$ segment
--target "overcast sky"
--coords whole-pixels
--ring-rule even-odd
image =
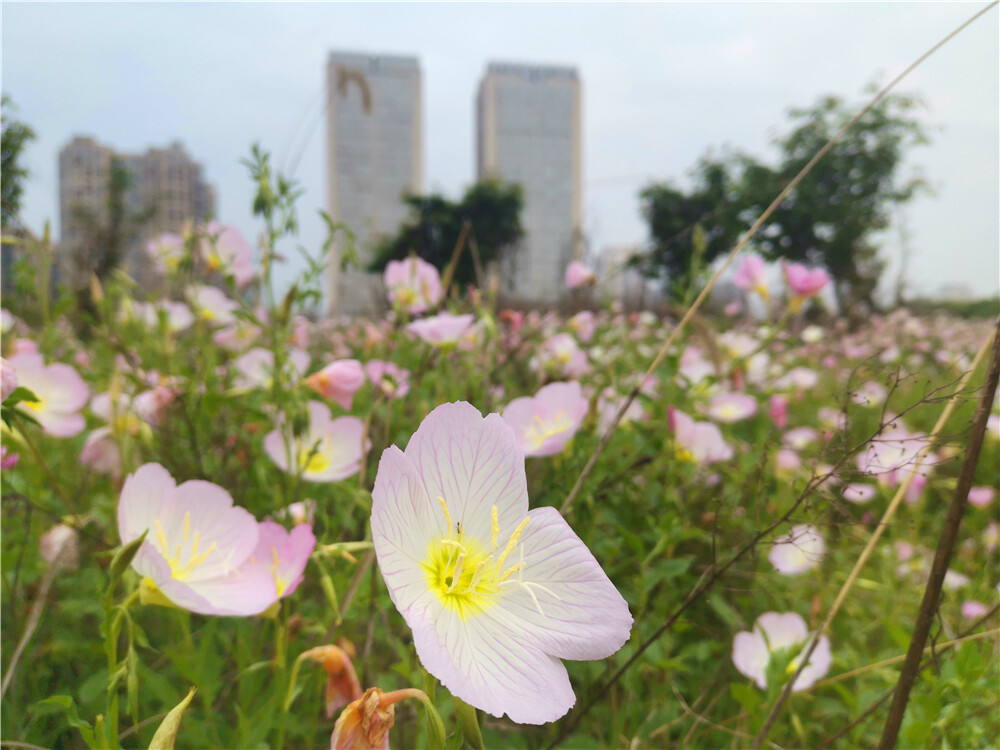
[[[771,139],[787,129],[787,110],[833,93],[858,102],[867,83],[897,73],[986,3],[604,4],[50,4],[2,2],[2,87],[39,135],[25,154],[30,173],[22,215],[36,229],[49,217],[58,232],[58,150],[76,134],[90,135],[120,151],[139,151],[180,139],[217,190],[219,219],[253,236],[260,230],[250,210],[253,187],[239,161],[257,140],[281,163],[304,147],[296,175],[302,186],[300,242],[314,252],[322,245],[323,229],[315,209],[325,206],[325,139],[319,116],[326,54],[333,49],[417,55],[421,62],[424,91],[425,188],[456,196],[474,179],[474,94],[488,60],[576,65],[583,83],[585,226],[592,249],[647,240],[636,193],[651,180],[687,181],[687,171],[706,150],[726,145],[772,160]],[[910,153],[905,174],[920,172],[935,188],[900,212],[913,252],[906,276],[916,292],[935,293],[947,284],[965,284],[976,294],[995,293],[1000,285],[1000,192],[998,188],[1000,85],[997,9],[993,9],[919,68],[905,88],[922,94],[933,142]],[[901,248],[898,228],[886,233],[882,254],[892,262],[886,278],[894,284]]]

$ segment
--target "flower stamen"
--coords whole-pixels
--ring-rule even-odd
[[[438,496],[437,500],[438,500],[443,510],[445,518],[448,536],[450,539],[451,533],[451,517],[446,503],[443,497]]]

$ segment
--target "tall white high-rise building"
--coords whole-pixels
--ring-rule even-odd
[[[353,232],[362,269],[372,261],[372,247],[381,236],[394,234],[408,213],[401,199],[404,192],[420,194],[423,184],[422,107],[421,74],[417,57],[378,55],[337,51],[330,53],[327,63],[327,179],[328,211],[333,220],[345,223]],[[340,259],[344,244],[339,234],[332,250],[327,272],[327,310],[332,314],[370,313],[383,299],[378,275],[356,269],[340,270]]]
[[[494,176],[523,185],[525,202],[522,220],[526,235],[520,246],[501,262],[502,288],[508,293],[527,300],[552,303],[565,291],[563,280],[565,265],[582,256],[582,143],[581,84],[575,68],[501,63],[489,63],[480,85],[477,104],[477,171],[480,179]]]

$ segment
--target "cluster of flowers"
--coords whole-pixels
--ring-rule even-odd
[[[831,340],[807,326],[798,338],[767,326],[743,326],[672,352],[678,367],[669,377],[614,378],[613,371],[627,340],[644,357],[652,357],[666,333],[660,320],[648,313],[628,315],[619,309],[606,313],[580,312],[565,322],[554,315],[506,311],[499,316],[501,352],[514,357],[529,340],[537,391],[510,399],[500,413],[486,416],[465,401],[440,405],[429,412],[403,450],[391,445],[381,456],[372,492],[371,532],[377,561],[392,600],[411,630],[421,664],[456,696],[479,709],[523,723],[547,723],[565,714],[576,700],[562,660],[602,659],[618,651],[631,635],[630,608],[582,541],[553,507],[529,508],[524,458],[556,456],[583,430],[603,431],[615,420],[627,392],[637,385],[639,394],[621,417],[624,424],[650,422],[667,389],[685,393],[684,404],[661,404],[671,457],[709,487],[719,480],[720,467],[752,449],[738,429],[755,418],[781,435],[773,466],[777,476],[802,477],[828,471],[818,453],[845,426],[846,412],[820,406],[806,419],[804,405],[821,380],[817,362],[847,382],[855,365],[872,356],[915,369],[931,357],[940,365],[962,368],[968,340],[902,314],[876,320],[864,335],[842,331]],[[204,615],[243,616],[263,614],[298,588],[317,542],[305,513],[291,530],[272,520],[258,521],[221,487],[198,479],[178,484],[160,464],[147,463],[128,476],[121,491],[117,521],[123,545],[147,535],[132,564],[140,577],[143,602],[175,605]],[[386,343],[392,323],[357,322],[339,331],[298,318],[286,348],[282,383],[311,389],[306,425],[293,434],[281,413],[262,441],[263,452],[281,469],[312,482],[336,482],[357,474],[370,444],[361,418],[348,414],[334,417],[331,404],[348,413],[367,383],[379,399],[401,399],[410,392],[412,373],[388,359],[356,359],[374,343]],[[20,384],[32,394],[20,403],[50,437],[71,438],[86,429],[85,408],[106,424],[88,435],[79,460],[99,471],[121,475],[116,436],[155,429],[182,385],[176,377],[117,363],[144,387],[133,393],[116,384],[95,396],[70,363],[46,363],[31,339],[18,336],[12,356],[0,363],[3,400]],[[129,306],[122,315],[178,333],[198,322],[212,330],[214,342],[234,355],[225,373],[236,392],[272,389],[277,368],[272,350],[254,346],[268,318],[263,310],[251,321],[221,289],[196,284],[182,301]],[[827,482],[845,501],[869,504],[912,475],[908,502],[919,503],[928,480],[916,462],[924,440],[891,415],[889,427],[857,457],[856,466]],[[765,690],[771,661],[788,656],[789,675],[810,635],[805,620],[796,612],[766,612],[732,641],[734,667]],[[375,687],[363,693],[342,652],[314,650],[306,653],[350,687],[327,702],[328,712],[348,704],[336,726],[334,746],[345,746],[362,717],[387,731],[393,702],[415,693],[384,694]],[[417,257],[388,264],[384,278],[388,298],[401,318],[434,312],[445,295],[437,270]],[[827,553],[822,531],[812,524],[797,524],[773,542],[767,558],[778,575],[800,576],[818,568]],[[475,350],[484,331],[473,314],[441,313],[408,321],[404,330],[447,355],[455,348]],[[250,247],[235,230],[210,224],[196,244],[206,263],[245,285]],[[792,314],[830,282],[825,272],[790,263],[783,268]],[[793,688],[805,690],[826,674],[833,660],[829,640],[823,637]],[[749,255],[736,272],[737,287],[770,298],[763,261]],[[871,379],[851,390],[852,406],[873,413],[884,408],[889,392]],[[183,258],[190,243],[169,235],[150,245],[150,253],[168,270]],[[313,373],[307,347],[311,338],[320,337],[336,357]],[[917,361],[905,361],[897,344],[900,330],[927,344]],[[576,261],[565,272],[571,289],[595,283],[594,273]],[[900,566],[908,576],[927,555],[896,546]],[[977,487],[969,497],[975,507],[990,507],[996,495],[991,487]],[[3,447],[2,468],[13,468],[18,458]],[[951,584],[961,589],[970,580],[952,570]],[[499,385],[490,394],[503,403],[507,395]],[[967,602],[968,613],[984,611],[978,602]],[[941,453],[928,457],[925,467],[945,458]],[[4,331],[18,325],[5,313]]]

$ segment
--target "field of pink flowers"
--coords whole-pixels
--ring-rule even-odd
[[[263,206],[262,278],[239,229],[212,224],[149,245],[165,281],[156,295],[139,294],[123,276],[92,284],[89,311],[68,300],[3,315],[2,571],[3,737],[17,747],[384,748],[735,747],[856,747],[876,744],[969,441],[986,365],[973,361],[991,335],[990,323],[912,317],[901,309],[859,327],[819,314],[813,296],[829,281],[822,270],[789,265],[781,288],[769,288],[762,260],[744,257],[736,285],[767,300],[772,317],[751,319],[735,308],[680,329],[676,318],[599,306],[570,315],[503,310],[491,289],[458,290],[420,260],[391,263],[384,276],[389,314],[377,320],[310,320],[303,314],[316,299],[318,263],[280,300],[273,296],[269,269],[288,238],[289,214]],[[904,719],[900,747],[990,747],[998,737],[998,476],[1000,416],[990,422],[926,655]],[[594,279],[586,267],[572,263],[565,278],[577,302]]]

